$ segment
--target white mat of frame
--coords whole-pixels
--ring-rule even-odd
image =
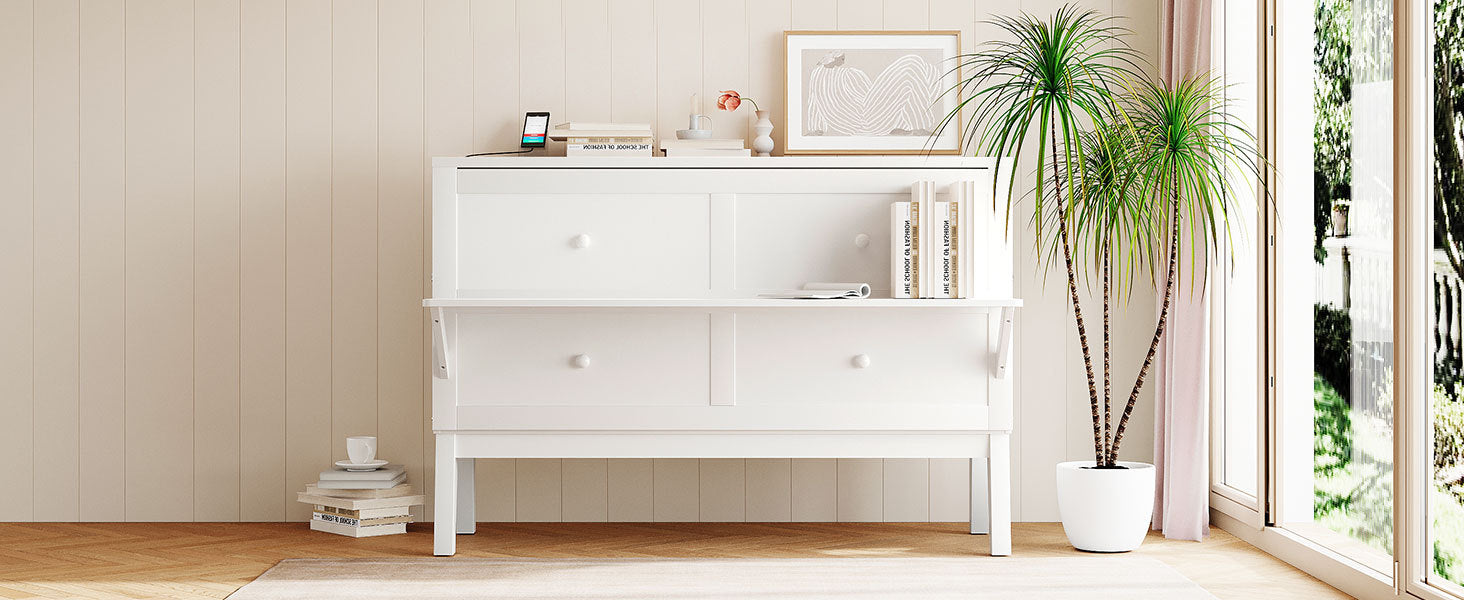
[[[1000,598],[1168,600],[1211,599],[1215,597],[1166,565],[1152,558],[1076,556],[1053,558],[823,558],[801,559],[491,559],[451,558],[363,559],[286,559],[229,597],[234,600],[423,598],[428,599],[490,598],[515,600],[524,599],[760,598],[861,599],[918,598]]]

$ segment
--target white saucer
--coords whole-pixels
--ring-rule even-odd
[[[353,472],[363,472],[376,470],[388,464],[387,460],[378,459],[364,463],[353,463],[349,459],[335,462],[335,466]]]

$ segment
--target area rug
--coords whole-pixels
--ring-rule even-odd
[[[517,559],[429,558],[395,559],[285,559],[228,598],[235,600],[420,598],[427,599],[527,599],[758,598],[858,599],[929,598],[996,599],[1000,598],[1168,600],[1215,599],[1212,595],[1163,563],[1149,558],[1078,556],[1065,558],[854,558],[773,559]]]

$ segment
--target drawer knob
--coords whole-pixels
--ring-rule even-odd
[[[869,367],[872,362],[867,354],[858,354],[853,357],[851,361],[852,365],[856,368],[863,369]]]
[[[859,233],[854,238],[854,245],[858,248],[863,249],[868,247],[870,240],[869,235],[865,233]]]
[[[591,237],[587,234],[582,233],[572,238],[571,243],[572,247],[579,249],[588,248],[592,243]]]
[[[571,359],[571,363],[575,368],[582,369],[589,367],[591,363],[591,360],[589,356],[585,354],[577,354]]]

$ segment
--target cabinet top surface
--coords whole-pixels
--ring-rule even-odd
[[[785,157],[691,157],[679,158],[657,157],[536,157],[514,156],[456,157],[433,157],[432,166],[438,168],[503,169],[584,169],[643,168],[788,169],[810,168],[833,169],[913,169],[994,168],[999,159],[990,157],[934,156],[807,156]]]

